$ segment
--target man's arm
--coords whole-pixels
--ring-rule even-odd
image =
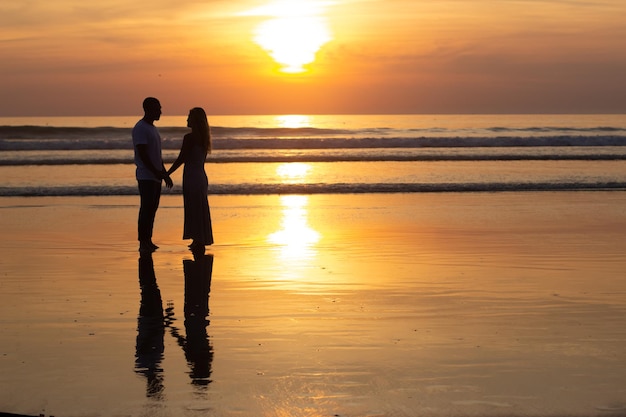
[[[169,175],[165,169],[164,165],[161,166],[161,169],[157,169],[152,162],[148,155],[147,145],[143,144],[137,144],[136,147],[138,155],[144,164],[156,177],[165,181],[167,187],[170,188],[174,185]]]
[[[173,186],[173,181],[171,178],[169,173],[167,172],[165,167],[163,163],[162,166],[163,180],[165,181],[167,188],[172,188]]]

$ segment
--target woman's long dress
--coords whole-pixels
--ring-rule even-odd
[[[212,228],[208,199],[208,179],[204,167],[206,154],[200,145],[194,144],[188,153],[184,164],[183,179],[184,217],[184,222],[183,239],[192,239],[197,242],[206,245],[210,245],[214,243],[213,239]]]

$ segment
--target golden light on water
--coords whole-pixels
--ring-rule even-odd
[[[301,260],[313,257],[315,253],[314,246],[320,239],[319,233],[311,228],[308,223],[308,207],[309,197],[301,195],[285,195],[280,197],[282,213],[281,228],[267,237],[269,242],[279,246],[280,250],[280,255],[283,260]],[[309,164],[303,163],[283,163],[278,166],[276,172],[279,177],[286,183],[295,183],[303,181],[311,168]]]
[[[306,115],[280,115],[275,117],[277,123],[280,127],[287,128],[296,128],[309,127],[311,124],[310,116]]]
[[[255,31],[254,41],[264,49],[281,68],[283,73],[301,73],[306,71],[305,66],[314,62],[317,53],[323,45],[333,39],[331,34],[327,19],[324,15],[325,7],[332,3],[307,0],[284,0],[271,3],[249,11],[243,15],[258,16],[265,16],[269,18],[258,25]]]
[[[277,175],[281,178],[283,183],[302,183],[312,167],[308,164],[304,163],[285,163],[279,165],[277,169]]]
[[[281,229],[269,235],[268,240],[269,242],[280,246],[280,255],[283,260],[301,260],[310,258],[315,255],[314,245],[320,240],[320,234],[309,226],[308,221],[308,196],[294,195],[287,195],[280,198],[283,215],[281,222]]]

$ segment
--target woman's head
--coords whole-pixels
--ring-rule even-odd
[[[196,107],[190,110],[187,122],[192,131],[200,137],[205,150],[210,153],[211,151],[211,143],[210,130],[205,110],[199,107]]]

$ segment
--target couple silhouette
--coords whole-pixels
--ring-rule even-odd
[[[154,222],[159,205],[163,180],[168,188],[174,187],[171,175],[183,164],[183,192],[184,214],[183,239],[192,239],[190,250],[203,252],[206,245],[213,244],[212,226],[208,201],[208,179],[204,167],[207,155],[211,150],[211,138],[210,129],[205,111],[199,107],[191,108],[186,124],[192,131],[184,135],[182,145],[178,156],[170,168],[166,170],[162,159],[161,138],[154,122],[160,119],[162,113],[160,101],[153,97],[147,97],[143,102],[144,117],[137,122],[132,131],[136,176],[140,197],[140,206],[138,218],[138,236],[140,252],[152,252],[159,248],[152,240]]]

